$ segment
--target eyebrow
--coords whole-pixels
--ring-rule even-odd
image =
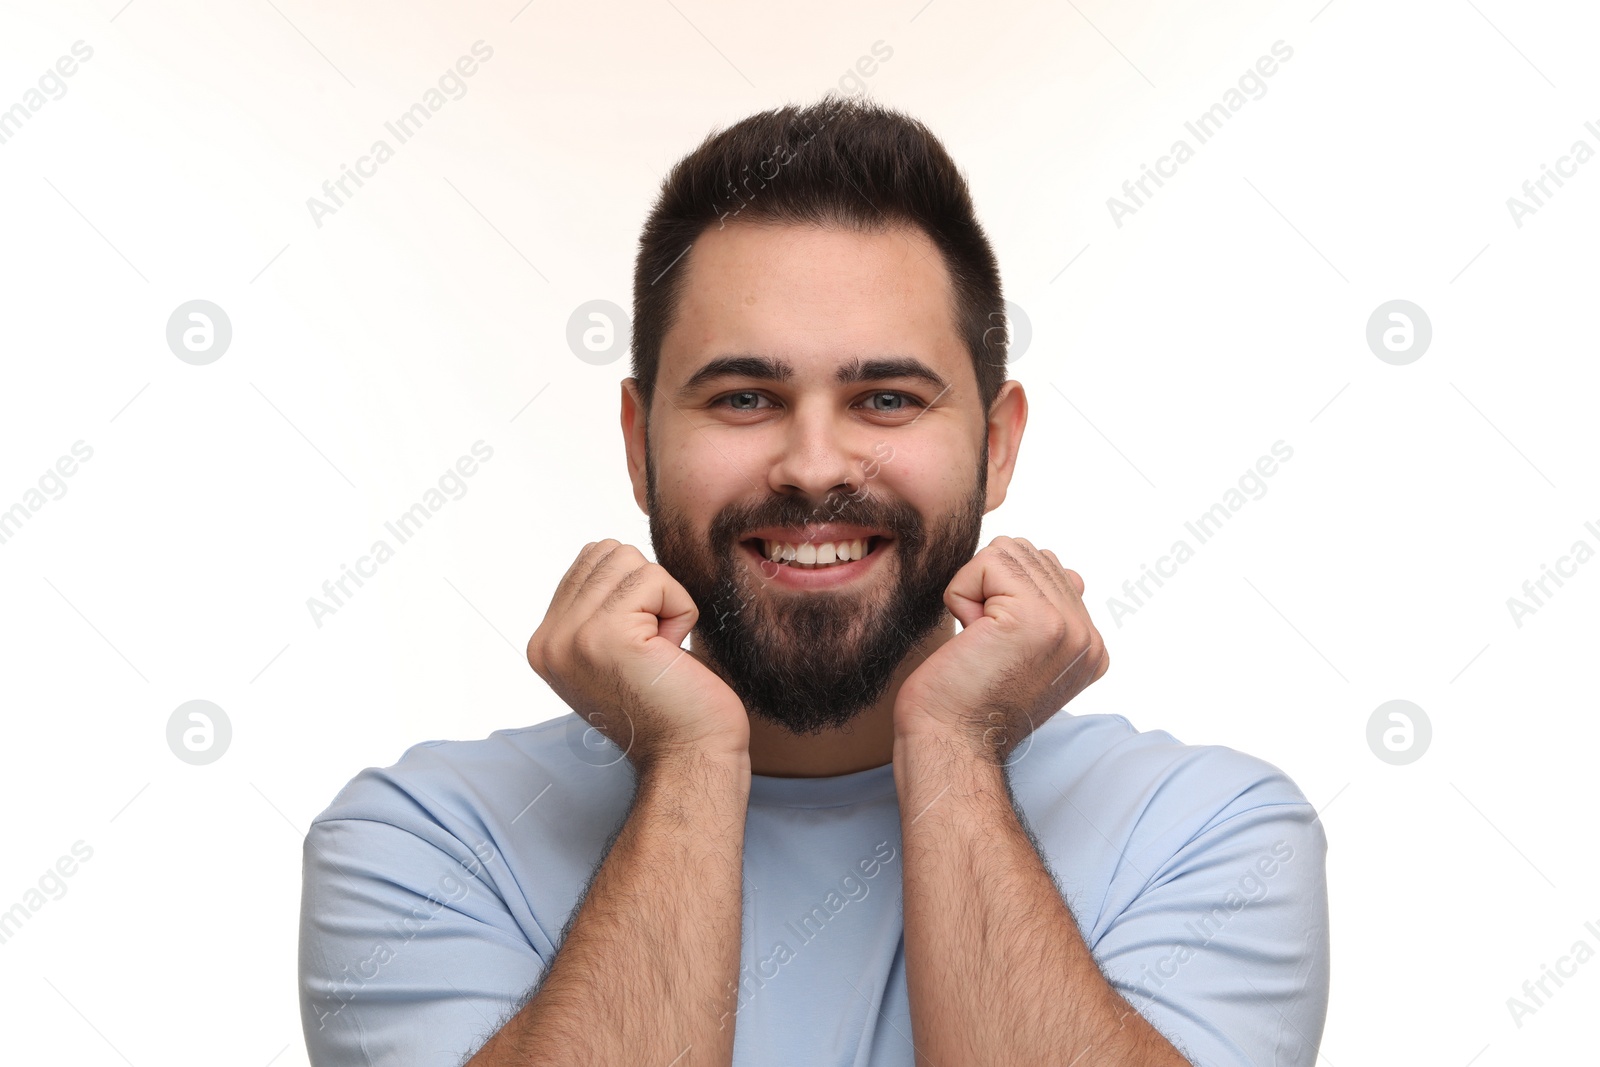
[[[709,383],[720,379],[734,377],[786,383],[794,377],[794,367],[786,361],[757,355],[740,354],[722,356],[712,359],[692,375],[676,393],[676,400],[685,401]],[[841,385],[906,378],[921,380],[942,391],[949,389],[949,384],[926,363],[913,357],[883,357],[870,359],[854,358],[841,365],[834,375],[835,383]]]

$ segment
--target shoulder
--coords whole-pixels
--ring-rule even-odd
[[[1026,769],[1029,796],[1041,820],[1043,846],[1081,930],[1108,982],[1196,1064],[1311,1063],[1326,1014],[1329,968],[1329,913],[1323,828],[1314,807],[1289,775],[1268,760],[1226,746],[1185,744],[1164,730],[1139,730],[1119,715],[1054,717],[1039,733],[1036,766]]]
[[[1313,805],[1286,771],[1260,757],[1225,746],[1186,744],[1162,729],[1140,730],[1119,714],[1076,716],[1061,711],[1035,733],[1033,746],[1014,758],[1011,781],[1020,806],[1044,827],[1079,842],[1089,838],[1118,858],[1106,877],[1133,875],[1144,887],[1179,875],[1185,862],[1226,852],[1242,861],[1244,853],[1284,847],[1325,853],[1327,843]]]
[[[1122,715],[1106,714],[1078,716],[1062,711],[1039,729],[1013,758],[1013,776],[1030,780],[1042,778],[1064,787],[1096,789],[1108,787],[1122,800],[1159,806],[1188,807],[1198,800],[1220,807],[1277,803],[1306,804],[1307,798],[1287,773],[1265,759],[1222,745],[1187,744],[1161,729],[1140,730]]]
[[[632,791],[632,773],[622,752],[585,727],[577,716],[569,712],[530,726],[496,731],[484,738],[460,740],[425,740],[409,746],[394,763],[383,767],[370,766],[353,775],[311,825],[341,820],[364,820],[387,823],[412,831],[440,826],[459,838],[465,833],[496,836],[512,825],[549,825],[547,820],[522,818],[540,803],[571,816],[592,809],[602,819],[627,801]]]

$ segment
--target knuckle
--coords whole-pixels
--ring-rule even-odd
[[[579,624],[574,633],[572,640],[572,649],[579,662],[592,663],[596,661],[606,641],[600,627],[596,625],[594,618]]]
[[[618,578],[615,584],[601,604],[600,611],[610,611],[615,609],[617,605],[644,582],[645,578],[646,565],[642,565],[625,572]]]

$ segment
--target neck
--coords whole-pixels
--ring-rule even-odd
[[[860,711],[844,728],[824,730],[814,735],[795,735],[780,725],[753,714],[750,718],[750,765],[752,774],[780,777],[818,777],[844,775],[892,763],[894,736],[894,707],[903,683],[932,652],[956,635],[955,618],[946,611],[937,627],[901,661],[884,693],[873,705]],[[695,633],[691,633],[690,648],[697,654],[710,655]]]

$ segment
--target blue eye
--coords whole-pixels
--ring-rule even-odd
[[[714,403],[718,403],[735,398],[752,398],[757,400],[765,398],[759,393],[746,391],[729,394]],[[744,411],[759,410],[759,408],[736,405],[730,405],[733,410]]]
[[[871,399],[874,401],[886,397],[897,398],[903,402],[913,399],[906,394],[889,391],[873,393]],[[881,408],[875,408],[875,410],[886,413],[892,413],[904,410],[904,403],[903,405],[887,409]]]

